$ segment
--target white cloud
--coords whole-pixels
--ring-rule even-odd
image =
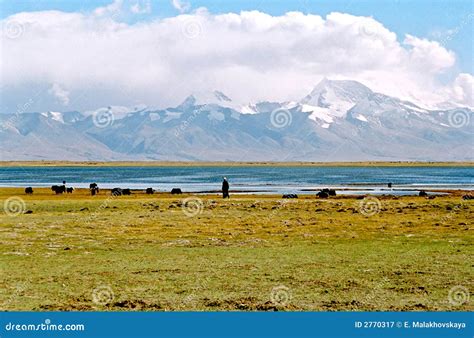
[[[137,14],[147,14],[151,13],[151,4],[150,0],[147,0],[143,1],[138,1],[132,4],[130,7],[131,12]]]
[[[178,10],[180,13],[184,13],[188,11],[189,11],[190,7],[191,7],[190,3],[185,1],[179,0],[172,0],[172,4],[174,8]]]
[[[438,74],[444,70],[453,66],[455,62],[455,57],[453,52],[447,50],[436,41],[430,41],[426,39],[421,39],[407,34],[404,43],[412,47],[410,51],[410,58],[413,64],[427,72]]]
[[[69,103],[69,92],[61,87],[59,84],[55,83],[50,87],[51,88],[47,91],[56,98],[62,105],[67,106]]]
[[[454,82],[449,91],[450,97],[451,100],[458,103],[462,105],[473,106],[474,98],[474,78],[471,74],[465,73],[460,73],[456,78]]]
[[[123,0],[115,0],[110,4],[108,5],[103,7],[99,7],[94,10],[93,13],[98,16],[115,15],[121,12],[123,4]]]
[[[375,90],[408,99],[415,99],[431,104],[449,99],[473,106],[472,95],[467,92],[472,82],[472,74],[460,74],[455,82],[444,87],[438,80],[439,75],[454,72],[455,54],[436,42],[408,35],[401,44],[396,35],[373,18],[356,16],[340,13],[331,13],[324,18],[316,15],[291,12],[281,16],[273,16],[256,11],[215,15],[209,13],[204,9],[170,18],[142,21],[132,25],[119,21],[116,16],[123,8],[123,1],[116,0],[111,5],[97,9],[91,13],[68,13],[53,11],[16,14],[4,20],[17,22],[26,27],[21,36],[13,39],[2,36],[2,92],[12,100],[25,96],[32,86],[53,86],[59,84],[68,90],[75,103],[92,109],[98,106],[143,104],[165,106],[179,103],[190,93],[218,89],[240,102],[260,100],[297,100],[306,95],[321,78],[347,78],[361,81]]]

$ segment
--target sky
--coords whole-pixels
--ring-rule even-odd
[[[0,0],[1,35],[0,112],[93,110],[108,105],[165,107],[179,104],[188,95],[220,90],[237,102],[245,103],[263,100],[300,100],[323,78],[350,79],[362,82],[373,90],[412,101],[431,108],[444,102],[473,107],[473,37],[474,13],[472,1],[404,1],[364,1],[256,0],[252,1],[136,0],[83,1],[35,0],[26,1]]]

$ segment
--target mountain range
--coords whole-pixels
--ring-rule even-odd
[[[375,92],[357,81],[324,79],[306,97],[294,102],[262,102],[240,105],[220,91],[191,95],[176,107],[161,109],[138,107],[134,109],[112,106],[89,112],[41,112],[0,114],[0,160],[71,160],[112,161],[123,160],[202,161],[361,161],[372,160],[395,161],[471,161],[473,157],[473,110],[467,107],[453,107],[448,109],[426,109],[416,104]]]

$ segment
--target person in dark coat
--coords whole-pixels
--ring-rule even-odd
[[[226,177],[224,177],[223,180],[222,186],[222,190],[223,198],[230,198],[229,191],[229,184]]]

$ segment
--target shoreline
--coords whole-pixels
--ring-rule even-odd
[[[470,189],[438,189],[434,187],[430,189],[399,189],[387,190],[389,189],[379,190],[371,189],[365,190],[346,188],[335,190],[339,193],[333,198],[359,198],[362,196],[372,196],[380,198],[387,197],[391,198],[408,197],[417,197],[419,191],[424,191],[431,195],[440,196],[461,196],[474,194],[474,190]],[[146,194],[146,188],[130,188],[132,196],[147,196],[166,197],[171,196],[179,198],[181,196],[191,196],[195,195],[205,197],[214,197],[221,194],[221,190],[184,191],[180,194],[171,194],[170,191],[155,190],[151,195]],[[281,193],[274,191],[240,190],[230,190],[231,195],[245,198],[246,197],[275,198],[280,199],[285,193]],[[10,186],[8,187],[0,186],[0,196],[14,193],[14,195],[24,195],[25,186]],[[322,189],[309,189],[296,192],[298,196],[304,199],[309,198],[313,198]],[[44,186],[33,186],[34,191],[42,195],[46,195],[59,196],[50,192],[51,188]],[[70,194],[66,193],[60,195],[66,196],[78,194],[84,194],[88,195],[89,189],[84,187],[74,188],[74,193]],[[110,196],[112,188],[100,188],[101,194],[96,196]],[[402,192],[409,192],[413,192],[409,194]]]
[[[216,161],[200,162],[172,161],[0,161],[0,167],[263,167],[267,166],[280,167],[474,167],[474,161],[462,161],[458,162],[448,161],[428,161],[424,162],[416,161],[384,161],[332,162],[273,162],[269,161],[257,162],[220,162]]]

